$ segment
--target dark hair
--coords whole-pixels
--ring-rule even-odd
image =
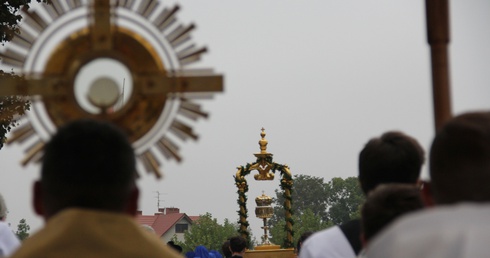
[[[176,245],[173,241],[168,241],[167,243],[167,247],[168,246],[179,253],[182,253],[183,249],[180,245]]]
[[[232,253],[230,249],[230,241],[228,240],[224,242],[221,248],[222,250],[222,252],[225,258],[229,258],[232,257]]]
[[[359,178],[362,190],[366,194],[380,184],[385,183],[408,183],[415,184],[420,175],[422,165],[424,162],[424,151],[418,142],[413,138],[400,132],[393,131],[384,133],[381,137],[372,139],[368,142],[360,153],[359,158]]]
[[[84,119],[68,123],[60,128],[45,147],[41,175],[42,190],[44,194],[45,207],[53,213],[69,207],[79,207],[104,210],[119,211],[123,210],[129,197],[131,191],[135,186],[135,179],[136,175],[134,151],[125,134],[116,127],[108,123],[92,120]]]
[[[298,255],[300,252],[301,246],[304,241],[314,233],[313,231],[307,231],[303,233],[299,238],[297,242],[297,249],[296,251]]]
[[[240,252],[244,251],[247,246],[247,242],[246,239],[240,236],[234,236],[236,237],[231,237],[229,241],[230,243],[230,248],[232,252],[236,252],[240,253]]]
[[[361,210],[361,224],[365,239],[369,240],[379,232],[386,226],[400,216],[407,213],[417,210],[422,209],[424,206],[419,187],[411,184],[385,184],[377,186],[377,188],[369,193]]]
[[[449,204],[463,201],[480,202],[486,202],[490,201],[490,188],[487,186],[490,181],[490,112],[473,112],[460,115],[447,122],[440,130],[437,134],[432,144],[430,154],[430,171],[433,193],[435,202],[441,204]]]

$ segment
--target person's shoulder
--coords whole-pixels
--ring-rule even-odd
[[[326,229],[321,230],[313,234],[308,238],[307,239],[305,243],[314,241],[326,238],[335,237],[342,233],[342,232],[339,226],[333,226]]]
[[[16,250],[17,250],[21,243],[17,237],[12,231],[8,224],[8,223],[1,221],[0,226],[0,255],[9,256]]]
[[[10,230],[10,228],[7,222],[3,221],[0,221],[0,231]]]
[[[461,204],[434,207],[407,214],[399,218],[384,231],[381,233],[388,232],[406,232],[426,231],[427,229],[446,228],[450,225],[457,226],[462,226],[463,224],[472,224],[481,218],[487,220],[490,213],[490,204],[461,203]],[[458,225],[453,223],[458,220]],[[462,221],[461,218],[467,218]]]
[[[436,216],[433,210],[423,210],[423,211],[411,213],[401,217],[396,220],[390,224],[375,236],[375,238],[370,241],[368,250],[373,250],[377,246],[388,241],[392,242],[396,242],[398,238],[406,236],[407,232],[410,232],[411,234],[415,234],[419,231],[427,229],[425,224],[432,221],[434,216]],[[431,225],[434,226],[434,224]]]
[[[59,257],[59,246],[64,246],[63,252],[72,253],[77,253],[68,255],[65,257],[94,257],[96,251],[99,257],[150,257],[173,258],[181,257],[178,253],[166,246],[156,235],[152,235],[140,227],[131,216],[95,211],[76,211],[64,212],[56,215],[47,222],[41,229],[24,241],[22,245],[14,255],[13,258],[36,257]],[[89,242],[97,242],[100,247],[96,250],[82,248]],[[84,219],[75,221],[71,218],[76,214],[85,214]]]
[[[304,258],[308,258],[333,257],[355,257],[355,254],[347,239],[343,233],[339,226],[334,226],[315,233],[305,240],[301,248],[300,256],[298,257]]]
[[[435,207],[408,214],[400,218],[378,234],[370,243],[366,251],[368,257],[427,257],[428,253],[434,254],[434,249],[446,249],[451,246],[455,247],[462,243],[466,237],[471,236],[478,238],[486,238],[490,237],[490,226],[486,222],[490,213],[490,204],[458,204],[456,205]]]

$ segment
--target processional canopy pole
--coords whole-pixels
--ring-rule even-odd
[[[449,17],[449,7],[448,0],[426,0],[427,31],[428,35],[428,41],[431,51],[432,86],[433,92],[433,101],[435,128],[437,132],[447,120],[451,119],[452,114],[451,108],[450,87],[450,81],[448,49],[447,48],[450,40]]]

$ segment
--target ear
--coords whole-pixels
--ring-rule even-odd
[[[139,189],[135,186],[131,191],[129,196],[128,201],[125,212],[133,217],[136,216],[138,207],[139,191]]]
[[[435,206],[435,203],[432,192],[432,187],[430,182],[426,181],[422,181],[421,186],[421,191],[422,199],[426,207],[430,207]]]
[[[33,187],[33,207],[36,214],[40,216],[44,216],[43,199],[42,189],[42,185],[40,181],[35,181]]]

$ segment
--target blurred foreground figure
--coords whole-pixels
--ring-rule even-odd
[[[488,221],[490,214],[490,161],[490,112],[467,113],[456,117],[445,124],[437,134],[432,144],[430,155],[430,171],[432,192],[425,188],[424,194],[431,194],[425,199],[432,200],[437,207],[427,209],[407,216],[397,221],[385,231],[371,241],[367,249],[367,257],[380,258],[388,257],[407,258],[420,257],[443,258],[467,258],[488,257],[489,253],[490,225]]]
[[[400,132],[391,131],[370,140],[368,142],[359,154],[359,181],[364,194],[366,195],[380,184],[391,183],[403,183],[415,185],[418,182],[422,166],[424,162],[424,153],[422,148],[418,142],[413,138]],[[355,258],[360,252],[362,247],[360,239],[361,229],[361,221],[358,219],[317,232],[307,239],[302,245],[299,258]]]
[[[46,146],[43,161],[40,180],[35,182],[33,190],[34,209],[36,213],[44,217],[46,223],[44,228],[25,241],[21,247],[12,257],[156,257],[181,257],[156,237],[147,232],[138,225],[133,218],[136,214],[139,191],[135,183],[136,174],[134,153],[130,143],[119,129],[109,124],[91,120],[79,120],[61,127]]]
[[[424,204],[419,186],[408,184],[393,184],[384,184],[379,186],[374,190],[369,193],[361,210],[361,223],[362,227],[361,240],[364,248],[369,245],[369,241],[375,237],[380,232],[391,223],[402,216],[424,208]],[[365,257],[359,254],[358,258]]]
[[[7,214],[7,209],[5,201],[2,195],[0,193],[0,257],[6,257],[10,255],[20,246],[20,242],[16,235],[12,231],[7,223],[5,222]]]
[[[222,252],[224,256],[224,258],[231,258],[232,254],[230,247],[230,242],[231,241],[227,240],[222,244]]]

